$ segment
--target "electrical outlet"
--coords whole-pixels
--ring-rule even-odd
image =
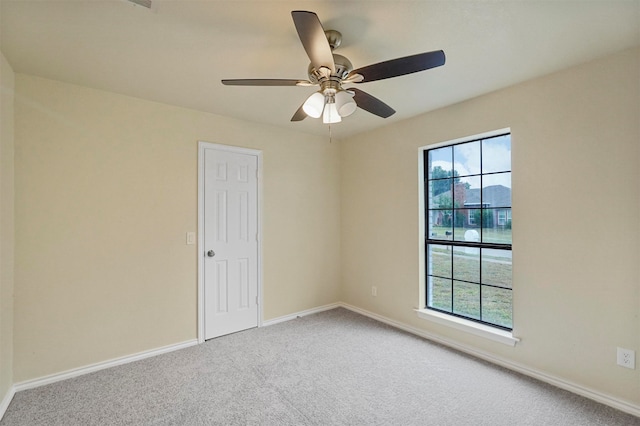
[[[377,288],[376,286],[372,286],[371,288],[371,292],[372,296],[376,297],[377,295]]]
[[[635,369],[635,350],[626,349],[618,347],[617,350],[617,364],[620,366],[632,369]]]

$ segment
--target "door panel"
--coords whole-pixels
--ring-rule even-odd
[[[205,253],[211,250],[216,254],[212,257],[205,254],[204,280],[205,339],[211,338],[258,326],[258,311],[257,298],[258,294],[257,191],[257,156],[207,148],[204,152],[205,157],[204,190],[204,243]]]

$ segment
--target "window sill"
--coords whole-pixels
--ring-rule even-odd
[[[416,309],[416,313],[420,318],[457,329],[465,332],[513,347],[521,340],[512,336],[512,332],[498,329],[471,321],[430,310],[426,309]]]

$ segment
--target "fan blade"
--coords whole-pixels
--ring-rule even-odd
[[[316,85],[310,81],[302,80],[278,79],[225,79],[227,80],[222,80],[222,84],[227,85],[252,86],[305,86]]]
[[[311,61],[311,65],[318,71],[322,66],[330,69],[332,74],[335,73],[335,65],[331,48],[328,42],[323,28],[316,14],[312,12],[304,11],[292,11],[291,14],[300,39],[307,54]]]
[[[428,52],[400,58],[382,62],[357,69],[350,72],[348,78],[357,74],[364,76],[363,81],[353,81],[357,83],[375,81],[404,75],[417,72],[444,65],[445,61],[445,53],[440,49],[439,51]]]
[[[396,111],[392,108],[380,100],[369,94],[361,90],[353,88],[350,88],[346,90],[354,93],[354,99],[358,107],[359,107],[375,115],[379,116],[383,118],[387,118],[394,114]]]
[[[301,105],[295,113],[291,119],[292,122],[300,121],[304,120],[307,116],[303,109],[303,105]]]

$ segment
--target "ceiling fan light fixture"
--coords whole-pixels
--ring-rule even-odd
[[[303,111],[310,117],[314,118],[318,118],[322,115],[325,103],[325,96],[320,92],[315,92],[307,99],[303,105]]]
[[[328,124],[337,123],[342,121],[341,117],[336,106],[335,99],[332,97],[327,96],[327,102],[324,109],[323,118],[323,123]]]
[[[345,117],[349,116],[354,113],[357,108],[357,104],[353,98],[354,94],[344,90],[339,90],[335,96],[335,103],[338,113],[341,117]]]

